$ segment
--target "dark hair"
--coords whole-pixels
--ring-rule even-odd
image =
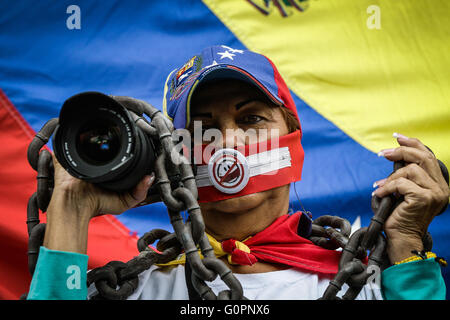
[[[280,107],[280,110],[285,121],[285,122],[287,125],[289,133],[291,133],[295,131],[300,129],[300,124],[295,115],[291,110],[285,107]]]

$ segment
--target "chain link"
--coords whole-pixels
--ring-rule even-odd
[[[42,246],[44,239],[46,224],[40,223],[39,214],[39,210],[45,213],[49,204],[53,190],[54,183],[53,178],[53,165],[51,155],[49,151],[43,148],[53,133],[58,123],[58,118],[53,118],[46,122],[42,128],[31,141],[27,151],[27,158],[30,165],[37,173],[37,190],[29,199],[27,206],[27,219],[26,221],[29,238],[28,243],[28,268],[31,275],[33,274],[37,261],[40,246]],[[26,299],[26,293],[19,298]]]
[[[340,217],[327,215],[323,215],[315,219],[312,223],[312,227],[311,234],[309,238],[313,243],[324,248],[332,250],[339,248],[345,247],[348,241],[351,231],[351,225],[348,220],[344,219]],[[329,228],[325,228],[326,225]]]

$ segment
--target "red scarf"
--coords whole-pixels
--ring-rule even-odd
[[[338,266],[341,255],[340,251],[331,250],[325,249],[314,244],[309,240],[298,235],[297,232],[298,226],[302,213],[298,212],[291,215],[286,214],[276,219],[270,226],[241,243],[233,239],[224,240],[221,244],[223,250],[231,255],[231,261],[236,264],[247,265],[251,265],[258,261],[276,263],[293,267],[306,271],[327,275],[335,275],[338,270]],[[250,253],[240,249],[242,243],[246,245],[250,251]]]
[[[302,214],[300,211],[291,215],[287,214],[278,218],[267,228],[242,242],[232,239],[219,242],[209,235],[207,235],[217,257],[228,256],[228,260],[231,264],[252,265],[258,261],[281,264],[283,265],[297,268],[303,271],[317,273],[322,275],[333,276],[337,273],[341,252],[332,250],[325,249],[314,244],[309,240],[300,236],[297,232]],[[158,266],[165,266],[181,264],[185,264],[185,255],[181,255],[178,259],[162,264],[158,264]]]

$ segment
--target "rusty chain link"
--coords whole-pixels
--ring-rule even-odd
[[[150,136],[155,144],[157,156],[155,168],[155,183],[160,199],[167,207],[174,234],[158,228],[144,234],[137,242],[139,255],[127,262],[111,261],[107,265],[91,270],[87,276],[87,285],[95,284],[98,294],[90,299],[105,299],[120,300],[128,298],[138,286],[138,275],[155,264],[168,262],[176,258],[183,252],[186,256],[186,282],[191,299],[222,300],[235,300],[244,299],[242,286],[224,262],[217,259],[205,233],[205,227],[197,197],[197,189],[192,168],[187,159],[175,150],[172,135],[174,128],[172,122],[157,109],[143,101],[127,97],[111,96],[128,109],[137,126]],[[372,197],[372,208],[374,215],[368,227],[360,229],[350,236],[351,224],[345,219],[335,216],[322,215],[313,221],[311,234],[309,238],[314,244],[330,250],[343,248],[338,272],[320,299],[336,300],[337,294],[345,283],[350,287],[341,299],[355,299],[372,274],[368,271],[371,266],[382,268],[388,264],[385,250],[386,242],[382,233],[384,223],[401,200],[391,196],[382,198]],[[27,207],[28,253],[29,272],[33,275],[40,247],[43,243],[45,232],[45,223],[40,223],[39,212],[46,213],[54,187],[54,171],[51,152],[43,148],[53,133],[58,123],[58,118],[48,120],[30,143],[27,153],[28,162],[37,173],[37,191],[29,199]],[[225,290],[216,295],[205,282],[214,280],[218,275],[230,290]],[[432,245],[431,237],[428,232],[423,239],[426,250],[430,252]],[[438,160],[443,174],[448,184],[448,171],[444,164]],[[406,164],[402,162],[395,162],[394,171]],[[188,212],[188,218],[185,223],[181,214],[184,210]],[[156,252],[149,246],[158,240]],[[27,298],[25,293],[20,299]],[[150,117],[150,123],[144,116]],[[201,260],[199,249],[203,256]],[[368,259],[368,264],[362,261]]]

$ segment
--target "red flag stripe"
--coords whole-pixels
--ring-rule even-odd
[[[1,125],[0,136],[1,149],[0,154],[0,202],[1,206],[0,219],[0,299],[18,299],[22,293],[27,292],[31,278],[28,271],[27,253],[28,239],[26,220],[27,200],[36,190],[36,173],[28,163],[26,155],[28,146],[35,135],[34,131],[21,115],[0,88],[0,121]],[[115,216],[101,216],[92,219],[89,229],[88,253],[89,257],[89,268],[101,266],[112,260],[127,261],[138,254],[136,243],[138,239],[136,235],[131,235],[129,230]],[[40,215],[41,222],[46,222],[45,214]]]

